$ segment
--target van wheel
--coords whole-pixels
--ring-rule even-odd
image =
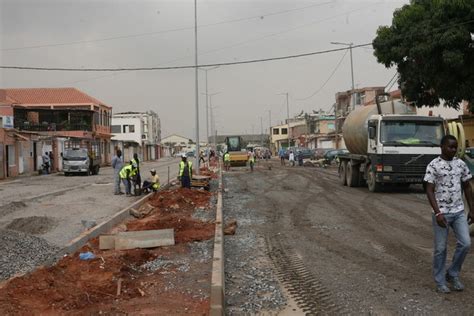
[[[345,161],[341,161],[341,164],[340,162],[338,170],[339,176],[339,180],[340,184],[344,186],[347,185],[346,177],[347,167],[347,162]]]

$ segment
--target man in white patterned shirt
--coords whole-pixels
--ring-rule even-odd
[[[470,248],[471,243],[468,224],[474,217],[471,205],[472,194],[469,181],[472,177],[468,168],[463,161],[455,157],[458,147],[457,139],[451,135],[445,135],[441,141],[441,156],[432,160],[427,167],[424,179],[427,184],[426,191],[428,199],[433,210],[432,220],[434,235],[433,274],[438,293],[450,293],[450,289],[445,282],[450,282],[453,290],[462,291],[465,286],[459,281],[459,276],[463,262]],[[451,264],[446,271],[447,244],[449,228],[453,229],[457,241],[456,248]],[[463,190],[469,207],[468,219],[465,214],[462,192]]]

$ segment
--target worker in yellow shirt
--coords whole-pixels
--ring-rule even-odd
[[[156,171],[155,169],[151,169],[150,171],[151,175],[150,181],[146,180],[143,183],[143,190],[147,193],[152,192],[150,191],[157,192],[160,187],[160,182],[159,177],[156,173]]]

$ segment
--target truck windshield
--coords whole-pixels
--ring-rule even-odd
[[[68,160],[86,160],[87,158],[87,151],[85,150],[66,150],[64,154],[63,155],[63,159]]]
[[[417,146],[439,146],[441,139],[444,135],[442,122],[428,121],[382,121],[380,132],[380,142],[386,145],[410,146],[408,145]]]

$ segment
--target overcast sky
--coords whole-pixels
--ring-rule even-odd
[[[150,1],[126,0],[0,0],[0,64],[5,65],[86,68],[148,67],[194,65],[194,0]],[[409,2],[398,0],[216,0],[210,1],[198,0],[198,40],[199,64],[221,63],[290,55],[337,48],[331,41],[359,44],[371,43],[379,25],[390,25],[394,10]],[[269,127],[269,110],[273,126],[286,118],[285,96],[279,94],[289,92],[290,116],[305,111],[330,108],[334,104],[336,92],[351,89],[350,56],[343,51],[288,60],[221,67],[208,72],[208,93],[220,93],[212,97],[218,133],[259,133],[262,119],[264,128]],[[117,73],[90,72],[86,73],[0,70],[0,86],[7,88],[40,87],[75,87],[113,107],[113,112],[154,110],[161,118],[163,136],[174,133],[195,139],[195,78],[193,69],[141,72],[134,71]],[[395,73],[395,69],[388,69],[377,63],[371,48],[353,49],[355,83],[357,87],[386,85]],[[204,71],[199,71],[200,139],[206,138]],[[331,79],[327,81],[342,58],[344,58]]]

